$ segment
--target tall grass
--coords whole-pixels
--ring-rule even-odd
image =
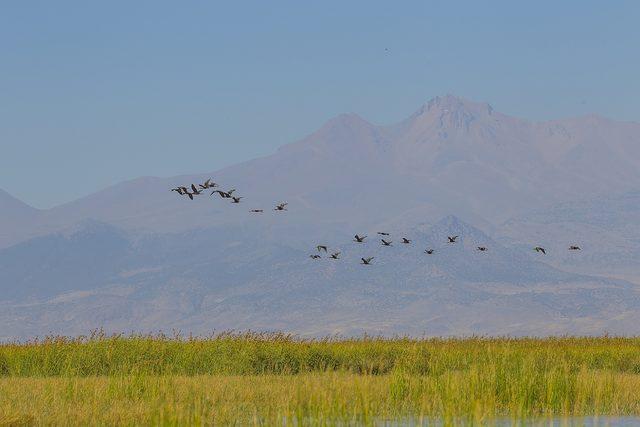
[[[223,334],[204,339],[157,336],[105,336],[101,334],[72,339],[53,337],[37,342],[0,344],[0,422],[54,423],[70,416],[79,423],[130,424],[152,423],[171,424],[244,423],[269,425],[288,420],[306,424],[358,421],[367,424],[386,419],[435,417],[449,423],[462,419],[480,421],[502,416],[517,417],[592,415],[640,415],[640,338],[585,338],[514,339],[506,338],[426,339],[364,337],[356,339],[299,340],[285,334]]]

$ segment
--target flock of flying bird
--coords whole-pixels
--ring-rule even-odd
[[[182,186],[170,189],[192,200],[196,196],[200,195],[205,191],[211,189],[213,190],[210,195],[218,194],[222,199],[231,199],[231,203],[238,205],[243,197],[233,195],[236,189],[231,189],[227,191],[223,191],[219,189],[214,189],[220,187],[211,179],[207,179],[204,183],[196,185],[191,183],[190,188]],[[308,256],[315,260],[323,258],[320,254],[324,251],[330,259],[336,260],[340,259],[341,252],[332,252],[330,255],[326,245],[318,245],[316,248],[318,254],[312,254]],[[383,232],[377,232],[380,237],[381,245],[386,247],[393,246],[391,240],[388,240],[391,233]],[[287,203],[283,202],[275,205],[274,211],[286,211]],[[359,236],[357,233],[352,240],[357,243],[365,243],[365,239],[369,236]],[[366,265],[370,265],[375,257],[361,257],[361,264]],[[447,236],[447,243],[451,244],[455,244],[459,236]],[[539,253],[546,254],[546,250],[543,247],[537,246],[532,249]],[[432,248],[427,248],[423,252],[428,255],[434,254],[435,250]],[[402,237],[401,244],[411,244],[412,240]],[[477,246],[477,251],[484,252],[489,249],[485,246]],[[572,245],[568,249],[572,251],[581,250],[580,246]],[[250,213],[263,213],[264,209],[251,209]]]
[[[234,196],[235,189],[231,189],[227,191],[223,191],[219,189],[214,189],[219,187],[217,183],[213,182],[212,179],[207,179],[204,183],[196,185],[191,183],[190,188],[182,186],[176,187],[170,190],[187,197],[191,200],[194,200],[194,197],[202,194],[202,192],[213,188],[213,190],[210,195],[218,194],[222,199],[231,199],[231,203],[235,204],[239,204],[244,197]],[[275,206],[275,211],[286,211],[287,203],[280,203]],[[263,213],[264,209],[251,209],[250,212],[255,213]]]

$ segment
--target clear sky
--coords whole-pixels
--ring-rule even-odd
[[[333,115],[354,111],[374,123],[387,124],[404,118],[433,96],[449,93],[488,103],[501,112],[537,120],[577,115],[592,112],[623,120],[640,121],[640,1],[332,1],[226,2],[104,1],[24,1],[0,4],[0,188],[37,207],[46,208],[84,195],[120,181],[144,175],[166,176],[207,171],[266,154],[313,131]]]

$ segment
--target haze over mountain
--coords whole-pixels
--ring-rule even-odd
[[[619,279],[593,276],[640,277],[636,267],[640,259],[639,228],[633,221],[640,216],[640,125],[591,116],[534,123],[495,112],[489,105],[449,96],[434,98],[401,123],[379,127],[352,113],[338,116],[304,139],[282,147],[273,155],[204,174],[165,178],[146,177],[125,182],[75,201],[40,212],[0,192],[0,296],[0,337],[23,337],[50,331],[69,333],[85,332],[88,328],[164,330],[176,327],[195,332],[229,328],[273,328],[310,334],[363,332],[432,334],[501,333],[524,334],[634,332],[638,307],[637,286]],[[245,197],[240,205],[232,205],[216,196],[202,195],[191,201],[168,190],[173,186],[201,182],[209,178]],[[381,229],[416,239],[415,245],[382,248],[373,236]],[[320,241],[343,250],[344,259],[311,261],[307,255]],[[446,232],[464,235],[459,245],[445,245]],[[370,235],[366,247],[349,241],[356,232]],[[286,214],[271,211],[280,200],[290,203]],[[549,256],[540,256],[531,250],[536,243],[548,247]],[[374,266],[358,265],[359,256],[375,256]],[[577,242],[584,250],[568,254],[566,247]],[[421,252],[427,245],[438,247],[433,257]],[[487,245],[490,251],[481,254],[474,249],[477,244]],[[249,214],[250,208],[265,208],[264,215]],[[612,244],[603,243],[613,232]]]

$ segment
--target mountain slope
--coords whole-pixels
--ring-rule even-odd
[[[312,260],[307,256],[316,250],[310,241],[307,251],[280,243],[269,234],[255,229],[216,227],[190,232],[124,238],[121,231],[101,224],[87,224],[64,235],[36,239],[16,247],[23,253],[16,259],[16,248],[0,250],[0,275],[22,279],[20,286],[29,297],[0,301],[0,337],[26,337],[50,332],[76,335],[101,326],[108,331],[182,330],[201,334],[227,329],[280,329],[308,335],[378,333],[389,335],[397,333],[440,335],[469,334],[533,334],[633,332],[640,307],[640,294],[627,282],[564,273],[541,262],[539,255],[507,249],[479,230],[451,215],[424,230],[405,230],[412,244],[400,244],[400,235],[392,235],[393,247],[382,247],[373,229],[364,244],[354,243],[348,235],[333,234],[330,251],[341,251],[341,260]],[[54,241],[57,253],[27,276],[28,260],[49,249]],[[43,277],[58,278],[61,271],[68,280],[62,288],[52,289]],[[64,263],[65,256],[79,252],[87,253],[83,263]],[[358,264],[362,256],[375,256],[371,266]],[[458,242],[447,244],[447,235],[459,235]],[[436,249],[432,256],[422,252],[427,246]],[[487,245],[488,252],[476,251],[477,245]]]

